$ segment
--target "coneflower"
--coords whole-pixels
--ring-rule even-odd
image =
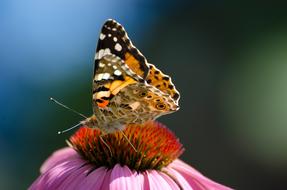
[[[183,146],[172,132],[160,123],[154,121],[150,121],[142,125],[128,125],[124,131],[125,135],[138,151],[135,151],[124,137],[122,133],[118,132],[102,136],[105,143],[98,137],[102,134],[99,130],[85,127],[80,128],[70,139],[67,143],[71,146],[59,150],[54,153],[45,161],[40,170],[41,174],[35,182],[30,186],[29,190],[84,189],[107,190],[105,189],[116,190],[120,189],[127,190],[138,190],[161,189],[166,190],[170,189],[201,190],[230,190],[230,188],[219,184],[205,177],[200,173],[177,158],[183,153]]]

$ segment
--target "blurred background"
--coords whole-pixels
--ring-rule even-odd
[[[286,189],[287,145],[287,7],[279,1],[273,1],[272,5],[259,1],[230,1],[224,0],[214,1],[208,0],[192,1],[116,0],[97,1],[55,0],[1,0],[0,5],[0,120],[0,189],[26,189],[39,174],[39,169],[44,160],[54,151],[66,145],[65,141],[73,132],[57,136],[57,130],[62,130],[77,123],[81,118],[50,102],[48,98],[52,96],[86,115],[92,114],[91,95],[91,80],[93,69],[93,60],[100,29],[106,19],[113,18],[123,24],[135,45],[142,51],[149,61],[171,76],[181,94],[180,111],[158,119],[174,131],[187,149],[181,158],[210,178],[218,182],[237,189]]]

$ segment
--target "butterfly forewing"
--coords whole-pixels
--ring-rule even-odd
[[[128,68],[124,62],[118,57],[112,54],[107,54],[102,57],[98,62],[98,67],[94,74],[93,85],[93,100],[94,106],[97,106],[101,108],[104,108],[109,105],[110,100],[116,95],[117,95],[120,90],[131,84],[142,81],[140,77]]]
[[[98,67],[98,61],[105,55],[109,53],[113,54],[121,58],[128,66],[132,71],[144,79],[145,79],[149,71],[149,68],[146,59],[140,52],[132,43],[127,34],[125,30],[120,24],[113,20],[107,20],[102,27],[98,43],[97,49],[97,53],[95,59],[95,72]]]
[[[172,82],[171,77],[168,76],[163,73],[152,64],[149,64],[149,69],[150,67],[149,73],[146,79],[147,83],[155,87],[164,93],[165,93],[171,96],[171,97],[175,102],[177,104],[180,97],[179,93],[176,89],[174,84]]]

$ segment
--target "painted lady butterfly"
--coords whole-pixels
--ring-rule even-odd
[[[134,47],[123,27],[115,21],[110,19],[106,21],[102,28],[99,39],[95,57],[95,61],[93,81],[93,115],[80,123],[89,127],[97,127],[105,133],[112,133],[118,130],[122,130],[126,124],[144,123],[149,120],[153,120],[162,115],[171,113],[179,109],[178,103],[179,97],[179,93],[175,88],[169,76],[165,75],[153,65],[147,62],[145,58],[136,47]]]

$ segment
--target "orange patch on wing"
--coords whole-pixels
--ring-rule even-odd
[[[102,108],[106,107],[109,103],[109,100],[102,100],[101,98],[102,102],[97,102],[97,105]]]
[[[104,87],[109,88],[110,88],[111,84],[110,81],[108,84],[107,82],[104,86]]]
[[[138,75],[142,77],[144,76],[144,71],[140,69],[140,62],[131,54],[127,52],[126,54],[125,52],[125,62],[131,70],[137,74]]]
[[[110,86],[110,90],[113,95],[116,95],[120,90],[124,88],[128,85],[135,83],[137,82],[132,78],[128,76],[126,76],[124,81],[117,80],[112,82]]]
[[[174,85],[172,84],[171,79],[169,76],[165,75],[158,69],[153,65],[150,65],[150,70],[146,80],[148,83],[149,84],[155,87],[165,93],[169,94],[174,100],[178,100],[179,96],[179,92],[176,90]]]

